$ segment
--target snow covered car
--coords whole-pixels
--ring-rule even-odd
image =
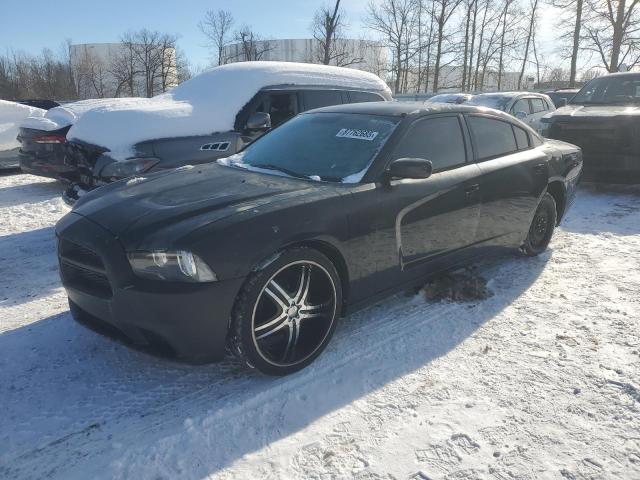
[[[85,115],[69,131],[68,163],[77,164],[81,178],[80,184],[67,192],[66,200],[73,202],[78,194],[106,183],[133,175],[191,164],[201,164],[234,154],[270,128],[277,126],[300,112],[324,106],[337,104],[391,100],[391,92],[385,83],[375,75],[352,69],[319,65],[278,62],[244,62],[213,68],[178,86],[168,93],[130,103],[105,106],[93,109]]]
[[[448,103],[461,104],[466,102],[473,98],[473,95],[468,93],[447,93],[433,96],[426,100],[426,103]]]
[[[488,93],[476,95],[466,103],[469,105],[482,106],[507,112],[527,124],[535,130],[540,132],[540,119],[545,115],[556,110],[556,108],[548,95],[532,92],[499,92],[497,93]]]
[[[585,176],[592,180],[618,182],[640,182],[640,136],[638,132],[640,128],[640,73],[618,73],[595,78],[588,83],[566,105],[541,119],[542,133],[546,137],[568,141],[581,147],[584,155],[585,169]]]
[[[76,123],[81,116],[91,109],[99,106],[121,104],[138,100],[133,98],[91,99],[68,103],[49,109],[42,117],[29,117],[20,124],[18,139],[22,145],[19,151],[20,167],[24,173],[54,178],[70,183],[78,180],[77,166],[66,162],[66,136],[72,125]]]
[[[267,374],[287,374],[307,366],[325,347],[341,314],[402,288],[410,288],[439,271],[512,247],[534,256],[545,250],[556,227],[573,201],[581,171],[581,153],[578,147],[558,141],[544,141],[537,133],[509,115],[497,111],[459,105],[425,106],[421,103],[379,102],[328,107],[302,114],[265,135],[234,156],[204,165],[176,169],[114,182],[83,196],[56,226],[61,277],[74,317],[80,322],[143,346],[159,346],[181,358],[199,362],[222,358],[227,344],[244,362]]]
[[[28,117],[35,117],[45,115],[45,110],[11,101],[0,100],[0,170],[17,168],[19,165],[18,155],[20,144],[17,138],[19,130],[19,124]]]

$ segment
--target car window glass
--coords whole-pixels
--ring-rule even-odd
[[[303,92],[304,97],[305,109],[309,110],[326,106],[342,104],[342,92],[338,90],[327,90],[323,91],[313,90]]]
[[[383,101],[383,99],[380,95],[373,93],[369,92],[365,92],[351,91],[349,94],[351,103],[357,103],[372,102]]]
[[[532,105],[533,110],[533,114],[534,113],[542,112],[547,110],[545,104],[541,98],[531,98],[530,100]]]
[[[268,93],[256,108],[255,112],[260,112],[269,113],[271,120],[271,124],[273,127],[277,126],[292,117],[296,114],[295,107],[295,99],[293,93]]]
[[[434,171],[442,170],[465,163],[466,157],[464,139],[458,118],[454,116],[422,119],[411,125],[393,155],[394,159],[401,158],[423,158],[432,161]]]
[[[475,116],[469,116],[468,123],[477,153],[478,160],[481,160],[511,153],[517,150],[515,137],[510,123],[491,118]]]
[[[525,99],[518,99],[512,108],[511,111],[512,114],[515,114],[519,112],[523,112],[527,114],[527,115],[531,113],[532,113],[530,109],[529,102]]]
[[[529,148],[529,143],[528,136],[527,132],[523,129],[514,125],[513,129],[515,136],[518,150],[523,150]]]

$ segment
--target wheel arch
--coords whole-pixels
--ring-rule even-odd
[[[327,257],[335,267],[340,278],[342,294],[342,313],[344,313],[346,307],[349,291],[349,273],[347,264],[343,254],[337,247],[326,241],[318,239],[309,239],[298,241],[287,245],[282,249],[297,247],[305,247],[315,249]]]
[[[556,208],[557,216],[556,225],[559,225],[562,218],[565,212],[566,206],[566,188],[563,182],[559,180],[551,180],[547,186],[547,191],[554,199],[556,204]]]

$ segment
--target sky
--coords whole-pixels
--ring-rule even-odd
[[[211,57],[203,36],[197,26],[207,10],[225,9],[233,13],[237,26],[247,24],[262,36],[269,38],[306,38],[311,36],[310,27],[314,12],[327,0],[184,0],[165,2],[149,0],[0,0],[0,52],[10,48],[37,54],[44,46],[58,52],[66,38],[71,39],[72,43],[91,43],[116,42],[125,31],[145,28],[180,35],[178,45],[185,53],[195,71],[210,65]],[[348,34],[354,37],[372,34],[365,31],[362,24],[369,0],[342,0],[342,7],[349,25]],[[554,13],[548,8],[542,11],[540,38],[544,39],[542,43],[543,49],[551,53],[554,46]]]
[[[146,0],[0,0],[0,50],[13,49],[36,53],[46,46],[57,52],[66,38],[70,38],[73,43],[91,43],[116,42],[122,33],[143,28],[181,35],[178,43],[194,67],[209,65],[210,57],[204,38],[197,25],[208,9],[223,9],[231,11],[238,26],[247,24],[264,37],[283,38],[310,38],[310,26],[315,10],[325,2],[318,0],[185,0],[166,2]],[[358,37],[361,32],[361,18],[364,14],[368,0],[343,0],[343,8],[350,26],[349,33]]]

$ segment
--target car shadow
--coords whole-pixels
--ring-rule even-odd
[[[488,280],[494,296],[470,303],[428,303],[421,295],[398,295],[342,319],[328,348],[312,365],[294,375],[281,378],[264,377],[245,369],[229,358],[218,364],[195,366],[181,364],[137,352],[102,337],[75,323],[67,312],[0,334],[0,395],[5,413],[0,417],[0,475],[15,479],[24,476],[74,478],[101,476],[132,478],[143,476],[170,478],[203,478],[225,468],[250,453],[288,437],[313,422],[425,366],[449,352],[511,304],[536,281],[552,254],[548,252],[537,258],[505,258],[481,265],[478,272]]]
[[[53,290],[61,288],[58,270],[54,227],[46,227],[38,229],[4,236],[0,236],[0,271],[4,279],[0,293],[0,307],[7,307],[31,301],[36,297],[46,295]],[[37,276],[31,273],[38,272]]]
[[[575,202],[581,203],[580,214],[574,208],[570,209],[566,217],[561,223],[563,230],[584,234],[596,234],[606,232],[622,236],[635,235],[640,232],[640,185],[599,184],[595,183],[581,183]],[[636,217],[638,221],[628,221],[630,216]]]

